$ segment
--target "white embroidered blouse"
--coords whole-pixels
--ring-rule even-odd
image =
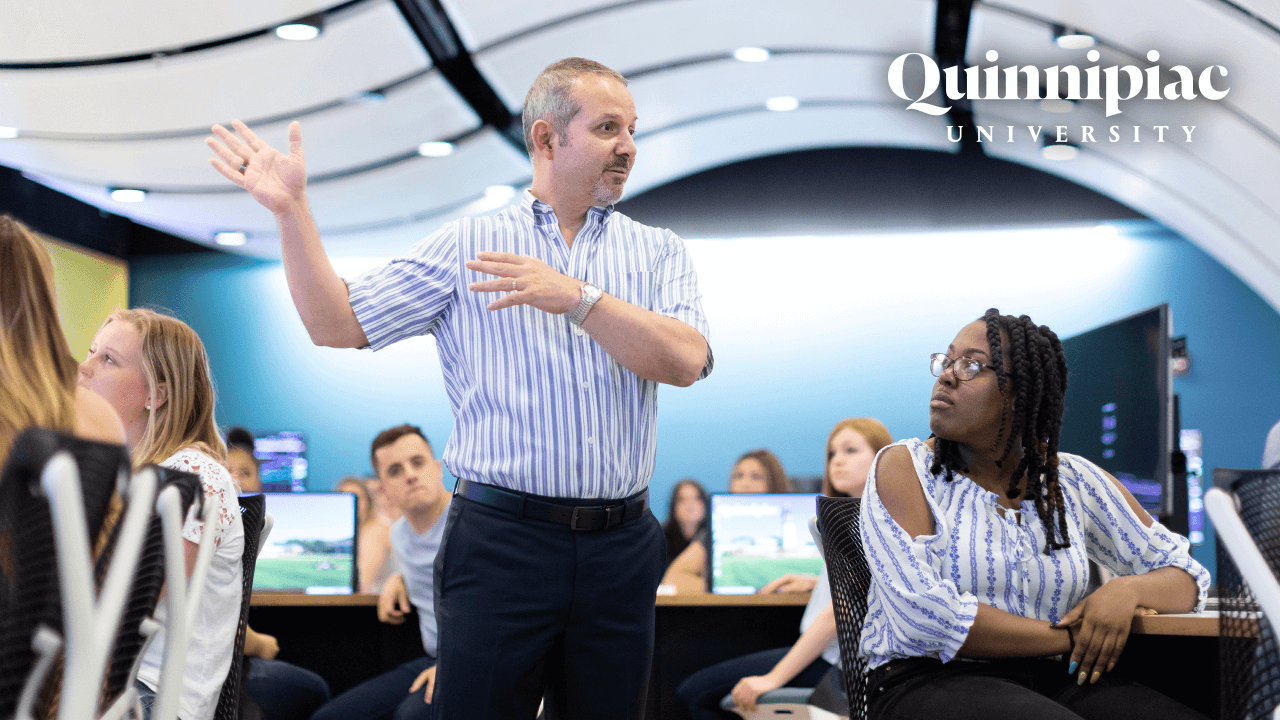
[[[1087,590],[1089,558],[1118,575],[1142,574],[1162,567],[1178,567],[1189,573],[1198,585],[1197,613],[1203,607],[1210,581],[1209,573],[1189,555],[1189,542],[1157,522],[1146,528],[1119,491],[1096,465],[1078,456],[1059,452],[1059,474],[1071,547],[1044,554],[1046,532],[1032,502],[1023,502],[1020,512],[999,512],[998,497],[957,472],[951,482],[929,472],[934,452],[918,438],[898,442],[909,450],[935,522],[935,534],[911,538],[890,515],[878,497],[874,463],[865,488],[861,509],[861,530],[872,579],[859,651],[873,669],[894,658],[934,657],[948,663],[964,643],[980,602],[1020,616],[1056,622],[1083,598]]]
[[[229,669],[238,627],[242,592],[244,532],[237,499],[239,488],[227,469],[211,457],[195,448],[185,448],[159,464],[165,467],[193,473],[200,477],[206,500],[216,498],[221,506],[214,532],[215,549],[193,627],[184,673],[178,715],[181,720],[208,720],[213,717],[223,682]],[[165,631],[162,627],[151,643],[139,669],[138,678],[154,691],[157,687],[164,656]],[[183,526],[183,539],[199,544],[205,524],[197,518],[194,504]],[[154,616],[162,623],[166,623],[167,605],[162,599]]]

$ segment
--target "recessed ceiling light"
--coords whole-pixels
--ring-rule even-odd
[[[323,26],[323,14],[317,13],[277,27],[275,31],[277,36],[281,39],[303,41],[315,39],[321,34]]]
[[[218,244],[224,246],[240,246],[246,244],[248,237],[248,233],[243,231],[222,231],[214,233],[214,241]]]
[[[17,138],[19,134],[18,128],[0,126],[0,139],[10,139]]]
[[[794,97],[788,96],[779,96],[767,100],[765,104],[766,108],[772,111],[779,112],[785,112],[794,110],[798,108],[800,104],[798,100]]]
[[[115,189],[110,189],[110,195],[111,199],[117,202],[128,203],[135,203],[144,201],[146,195],[146,191],[139,189],[117,188]]]
[[[1074,102],[1068,100],[1056,98],[1046,98],[1039,102],[1040,108],[1044,111],[1052,113],[1071,113],[1074,109]]]
[[[420,144],[418,148],[418,152],[421,156],[428,157],[444,157],[449,155],[453,152],[454,148],[452,143],[440,141],[431,141]]]
[[[743,47],[735,50],[733,54],[734,58],[743,62],[763,62],[768,60],[771,55],[770,51],[764,48],[756,47]]]
[[[1054,24],[1051,29],[1054,40],[1060,48],[1072,50],[1087,49],[1094,46],[1096,41],[1094,37],[1082,32],[1075,28],[1058,24]]]
[[[1061,161],[1074,159],[1079,153],[1078,149],[1075,145],[1054,143],[1045,145],[1041,150],[1042,155],[1045,159]]]

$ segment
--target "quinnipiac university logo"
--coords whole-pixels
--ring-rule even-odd
[[[898,56],[889,66],[887,80],[892,93],[908,103],[905,108],[936,117],[950,112],[955,102],[1022,100],[1056,100],[1062,102],[1103,101],[1107,119],[1123,114],[1122,103],[1134,100],[1163,101],[1222,100],[1231,91],[1226,82],[1228,68],[1211,64],[1197,73],[1183,64],[1167,68],[1158,64],[1160,53],[1152,49],[1146,56],[1151,65],[1143,68],[1133,65],[1099,67],[1100,54],[1095,48],[1085,55],[1091,66],[1057,65],[1042,68],[1032,65],[999,67],[999,52],[990,49],[985,56],[991,66],[949,67],[941,70],[933,57],[922,53],[908,53]],[[1076,125],[1073,134],[1079,142],[1192,142],[1196,125],[1121,125],[1118,117],[1116,125]],[[977,142],[1013,142],[1016,126],[973,125]],[[966,128],[962,125],[947,125],[948,141],[961,143]],[[1056,142],[1066,142],[1070,125],[1055,125]],[[1026,130],[1037,141],[1045,126],[1027,125]],[[909,71],[912,76],[912,88],[907,88]]]

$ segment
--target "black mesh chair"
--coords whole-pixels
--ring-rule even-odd
[[[1274,578],[1280,575],[1280,470],[1215,470],[1215,487],[1206,497],[1206,508],[1218,531],[1217,558],[1219,606],[1220,719],[1239,720],[1270,717],[1280,705],[1280,651],[1274,627],[1277,617],[1259,609],[1260,593],[1277,590]],[[1237,518],[1249,537],[1239,537],[1233,548],[1224,543],[1224,536],[1232,530],[1224,525]],[[1248,562],[1249,539],[1262,557],[1252,556],[1256,564]],[[1230,495],[1213,497],[1224,485]],[[1264,601],[1260,609],[1266,610],[1269,603]],[[1250,575],[1255,587],[1250,587]]]
[[[8,558],[0,566],[0,699],[0,718],[13,716],[23,689],[38,657],[31,644],[41,627],[62,637],[63,627],[53,523],[49,503],[40,489],[41,474],[47,462],[59,451],[69,452],[78,470],[88,538],[97,538],[122,473],[127,477],[130,465],[127,451],[123,447],[91,442],[41,429],[28,429],[14,439],[0,478],[0,544]],[[42,697],[46,703],[56,696],[58,685],[56,673],[47,674]]]
[[[243,690],[245,671],[244,644],[248,625],[247,621],[251,598],[253,578],[265,516],[264,495],[258,494],[239,497],[239,501],[244,529],[243,576],[242,601],[232,660],[227,677],[224,681],[213,720],[251,720],[255,717],[261,717],[261,711]]]
[[[153,615],[165,581],[163,536],[160,518],[153,512],[141,550],[135,577],[120,622],[109,659],[102,693],[100,711],[114,701],[136,679],[137,667],[148,638],[142,631],[144,621]],[[157,473],[156,495],[172,486],[179,493],[181,510],[184,517],[201,492],[201,481],[196,474],[151,465],[146,468]],[[96,565],[97,580],[100,584],[118,538],[118,532],[112,534],[104,551]]]
[[[867,609],[867,599],[871,578],[860,535],[860,498],[818,497],[817,502],[818,526],[822,533],[824,554],[828,572],[845,688],[851,720],[862,720],[867,715],[866,661],[859,657],[858,650],[861,632]]]

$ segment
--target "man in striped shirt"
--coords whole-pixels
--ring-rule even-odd
[[[275,152],[238,121],[234,133],[215,126],[215,168],[276,214],[290,293],[314,343],[339,347],[383,347],[411,335],[435,334],[456,423],[442,458],[459,480],[436,565],[436,613],[440,628],[435,718],[533,718],[544,690],[555,715],[574,718],[638,718],[642,716],[652,649],[655,592],[664,562],[661,528],[648,509],[647,486],[654,468],[657,384],[689,385],[710,373],[712,364],[695,272],[682,241],[670,231],[647,227],[613,211],[636,157],[634,104],[621,75],[597,63],[574,57],[551,65],[536,79],[524,103],[524,135],[533,163],[533,184],[520,203],[492,217],[459,219],[421,241],[408,255],[348,282],[336,276],[307,207],[300,129],[290,125],[290,155]]]

